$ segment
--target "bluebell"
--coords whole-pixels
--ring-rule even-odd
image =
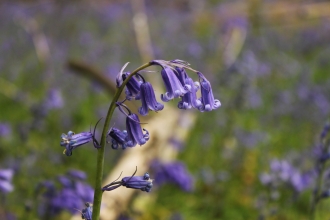
[[[152,86],[149,82],[145,82],[140,85],[141,92],[141,96],[140,94],[142,105],[138,110],[140,114],[144,116],[148,114],[149,109],[156,112],[159,111],[161,111],[164,107],[164,105],[158,102],[157,101],[155,95],[154,90]]]
[[[135,175],[128,177],[124,177],[121,181],[113,182],[107,185],[102,188],[103,191],[111,191],[121,186],[125,186],[127,188],[138,189],[142,191],[149,192],[150,192],[151,189],[153,185],[152,182],[153,181],[150,177],[149,173],[146,173],[142,176],[133,176]]]
[[[184,95],[184,94],[188,92],[189,91],[185,89],[183,84],[180,81],[172,69],[168,66],[164,66],[161,72],[161,75],[166,89],[166,93],[162,94],[161,97],[162,101],[167,102],[174,98],[177,98]]]
[[[136,144],[140,145],[144,145],[149,139],[149,132],[145,129],[143,129],[144,132],[145,130],[145,133],[142,132],[142,127],[141,129],[140,121],[137,115],[133,113],[132,113],[128,115],[126,119],[126,128],[128,136],[127,139],[127,145],[128,147],[132,147],[136,146]]]
[[[67,135],[66,134],[62,134],[61,136],[62,140],[60,144],[60,145],[65,147],[66,148],[63,153],[64,153],[68,156],[71,156],[72,154],[72,150],[91,141],[93,138],[93,134],[90,132],[84,132],[76,134],[74,132],[70,131],[69,131]]]
[[[114,149],[119,149],[117,148],[121,146],[123,150],[124,149],[127,147],[128,135],[126,130],[121,131],[120,129],[115,128],[111,128],[108,134],[111,138],[111,142],[113,150]]]
[[[126,99],[129,100],[136,99],[134,100],[139,100],[140,98],[140,87],[142,83],[142,81],[138,80],[136,76],[132,76],[126,85],[125,89]],[[124,72],[122,76],[123,80],[124,80],[128,77],[129,73],[128,72]]]
[[[124,186],[128,188],[136,189],[140,189],[142,191],[150,192],[150,191],[152,187],[153,186],[152,181],[150,178],[149,173],[145,173],[144,176],[138,176],[128,177],[124,177],[122,180],[122,186]]]
[[[206,79],[202,73],[198,72],[197,73],[200,79],[201,89],[201,97],[200,99],[203,105],[203,107],[201,111],[210,111],[219,108],[221,105],[220,101],[214,98],[210,82]]]

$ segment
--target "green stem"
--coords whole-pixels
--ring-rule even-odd
[[[101,138],[100,146],[102,146],[98,149],[97,162],[96,175],[95,184],[94,195],[93,208],[93,212],[92,219],[95,220],[99,220],[102,196],[102,189],[101,191],[102,185],[103,174],[104,164],[104,154],[106,142],[106,138],[111,119],[114,111],[116,107],[116,103],[118,100],[125,86],[131,77],[137,73],[139,71],[148,67],[152,65],[151,61],[141,66],[132,72],[117,90],[110,105],[105,121]]]

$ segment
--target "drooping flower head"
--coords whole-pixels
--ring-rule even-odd
[[[185,85],[185,89],[189,91],[183,96],[182,95],[182,99],[178,104],[178,108],[181,109],[189,109],[192,107],[197,109],[200,110],[202,109],[202,105],[201,101],[197,98],[196,92],[197,92],[199,88],[199,84],[198,82],[194,82],[190,77],[189,78],[184,68],[175,67],[176,71],[181,83],[184,85]]]
[[[149,109],[156,112],[159,111],[161,111],[164,107],[164,105],[158,102],[157,101],[155,95],[154,90],[150,82],[143,82],[140,87],[141,93],[140,97],[141,97],[142,106],[138,110],[141,115],[144,116],[148,114]]]
[[[143,83],[136,77],[134,76],[130,78],[126,85],[125,89],[126,99],[129,100],[136,99],[134,100],[139,100],[140,98],[140,85]],[[126,63],[122,68],[118,74],[116,78],[116,81],[117,87],[120,87],[125,79],[128,77],[130,73],[128,72],[124,72],[124,70],[127,66],[130,63]]]
[[[121,186],[125,186],[127,188],[138,189],[142,191],[149,192],[150,192],[151,189],[153,185],[152,182],[153,181],[150,177],[149,173],[146,173],[142,176],[134,176],[137,170],[136,170],[133,175],[129,177],[125,177],[120,181],[115,181],[107,185],[102,188],[103,191],[111,191]]]
[[[132,113],[128,115],[126,119],[126,127],[128,135],[128,139],[127,146],[129,147],[133,147],[137,144],[140,145],[144,145],[149,139],[149,132],[145,129],[142,130],[146,132],[144,134],[142,131],[140,121],[137,115],[133,113]]]
[[[127,136],[123,142],[123,139],[125,134],[118,132],[114,131],[115,138],[119,139],[115,141],[118,143],[126,144],[127,147],[132,147],[136,146],[136,144],[140,145],[144,145],[149,139],[149,133],[146,129],[142,129],[140,121],[138,116],[130,111],[127,106],[121,103],[117,103],[117,105],[120,111],[127,116],[126,119],[126,126]],[[123,108],[125,108],[126,109],[128,113],[125,112]],[[146,132],[144,134],[142,130]]]
[[[161,75],[166,88],[166,90],[167,92],[161,95],[161,97],[162,101],[167,102],[174,98],[177,98],[184,95],[187,91],[181,83],[177,77],[174,72],[170,67],[166,66],[164,66],[161,72]]]
[[[64,153],[68,156],[70,156],[72,155],[72,151],[76,148],[89,142],[93,139],[93,134],[90,132],[84,132],[76,134],[74,132],[70,131],[69,131],[67,135],[63,133],[61,136],[62,140],[60,144],[60,145],[65,147],[66,148],[63,153]]]
[[[68,155],[66,156],[71,156],[74,149],[91,141],[92,140],[95,148],[100,148],[99,142],[96,140],[95,136],[95,132],[97,124],[99,123],[102,118],[95,124],[94,131],[93,133],[89,132],[83,132],[76,134],[72,131],[69,131],[67,135],[63,133],[61,136],[61,139],[60,146],[62,146],[66,148],[63,153],[64,154]]]
[[[206,79],[202,73],[198,72],[197,73],[200,79],[201,89],[201,93],[202,97],[200,99],[203,105],[203,110],[201,111],[210,111],[219,108],[221,105],[220,101],[214,98],[210,82]]]
[[[142,176],[124,177],[122,180],[122,186],[125,186],[126,188],[139,189],[142,191],[150,192],[150,191],[152,187],[152,180],[150,179],[150,175],[147,173],[146,173]]]
[[[118,147],[122,147],[122,149],[126,149],[127,145],[128,137],[127,131],[125,130],[121,131],[120,129],[115,128],[111,128],[108,133],[108,134],[111,138],[111,142],[113,150],[114,149],[118,149]]]
[[[140,87],[142,83],[142,81],[138,80],[138,78],[134,76],[127,82],[125,91],[126,97],[126,99],[129,100],[136,99],[134,100],[139,100],[140,98]],[[128,72],[124,72],[122,76],[124,81],[127,78],[130,73]]]
[[[160,60],[155,60],[151,62],[154,64],[162,67],[161,74],[164,84],[165,84],[166,92],[163,94],[161,96],[162,101],[167,102],[173,99],[173,98],[177,98],[184,95],[184,94],[188,92],[185,88],[184,86],[175,73],[175,62],[171,62]]]

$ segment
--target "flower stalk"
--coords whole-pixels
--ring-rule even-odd
[[[104,165],[104,154],[106,142],[106,139],[108,130],[113,113],[117,105],[116,104],[124,88],[127,83],[131,78],[132,77],[141,70],[142,70],[152,65],[152,63],[150,62],[143,65],[131,72],[123,82],[117,89],[115,93],[112,101],[109,107],[103,128],[100,144],[100,148],[98,149],[97,160],[97,164],[95,182],[95,189],[94,194],[93,209],[92,220],[99,220],[100,216],[100,212],[102,196],[103,191],[102,190],[102,184]]]

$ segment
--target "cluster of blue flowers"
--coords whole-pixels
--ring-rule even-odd
[[[219,108],[221,105],[220,101],[214,98],[210,82],[205,78],[203,74],[190,68],[188,63],[180,60],[167,61],[161,60],[155,60],[151,63],[162,67],[161,74],[166,90],[166,92],[160,97],[163,102],[168,102],[175,98],[182,98],[178,103],[178,109],[188,109],[195,108],[202,112],[209,111]],[[112,149],[132,147],[145,144],[148,139],[149,141],[149,133],[144,128],[145,134],[142,133],[140,122],[138,115],[130,112],[122,103],[118,103],[119,110],[127,115],[126,122],[126,130],[121,131],[120,129],[115,128],[111,128],[108,133],[111,138]],[[141,100],[142,106],[138,109],[139,114],[143,116],[148,115],[149,111],[153,111],[157,112],[163,109],[165,106],[157,101],[152,85],[148,82],[139,74],[135,77],[133,76],[127,83],[125,92],[126,94],[126,100]],[[118,88],[128,76],[130,72],[123,72],[123,68],[116,78]],[[196,72],[199,78],[199,82],[194,82],[188,75],[185,69],[188,69]],[[200,87],[201,91],[201,97],[197,98],[197,92]],[[127,109],[128,113],[123,112],[123,106]]]
[[[60,213],[61,211],[66,210],[72,213],[76,213],[85,203],[85,201],[93,201],[94,192],[93,188],[85,182],[86,178],[86,174],[84,172],[77,170],[69,170],[65,175],[61,175],[57,177],[57,181],[44,181],[39,184],[36,189],[36,193],[41,201],[39,204],[38,212],[40,217],[46,218],[47,217],[56,215]]]
[[[130,72],[123,72],[128,64],[127,62],[116,77],[117,88],[121,87],[124,81],[127,81],[125,88],[126,99],[120,102],[116,102],[116,106],[126,117],[126,130],[121,130],[112,126],[106,135],[111,138],[110,142],[113,149],[132,147],[144,145],[150,138],[148,130],[142,128],[138,115],[133,113],[124,103],[125,101],[136,100],[141,100],[141,106],[138,110],[138,113],[143,116],[148,115],[149,111],[153,111],[157,112],[163,110],[164,105],[157,101],[152,84],[144,79],[140,72],[132,76]],[[220,101],[214,98],[210,82],[205,77],[203,74],[191,68],[187,62],[180,60],[165,61],[163,60],[153,60],[148,64],[162,67],[161,74],[166,91],[159,98],[164,102],[168,102],[176,97],[181,99],[178,103],[178,108],[183,110],[194,108],[202,112],[207,111],[211,111],[220,107],[221,105]],[[187,173],[183,164],[178,163],[162,165],[159,169],[157,175],[161,182],[168,181],[175,183],[187,191],[192,190],[193,184],[193,178]],[[92,141],[95,148],[101,147],[95,137],[95,131],[96,125],[93,132],[83,132],[76,134],[70,130],[67,134],[62,134],[61,146],[65,147],[64,154],[71,156],[74,149]],[[149,193],[152,187],[152,180],[147,172],[142,176],[134,176],[135,172],[131,177],[125,177],[120,181],[115,181],[103,187],[101,191],[110,191],[122,186],[129,188],[142,190]],[[82,213],[83,219],[89,219],[92,212],[92,207],[87,204]],[[187,74],[186,69],[190,70],[196,73],[199,81],[195,82]],[[196,94],[200,88],[200,97]],[[86,199],[85,201],[91,201]]]
[[[165,61],[163,60],[155,60],[150,63],[162,67],[161,74],[166,90],[160,97],[163,102],[168,102],[175,98],[182,98],[178,103],[178,109],[188,109],[195,108],[202,112],[209,111],[219,108],[221,104],[219,100],[214,98],[210,82],[205,77],[203,74],[191,68],[187,62],[180,60]],[[141,128],[141,124],[138,115],[131,112],[123,103],[127,100],[141,100],[142,105],[138,110],[139,114],[143,116],[147,115],[151,111],[159,112],[163,109],[164,105],[158,102],[155,95],[154,90],[150,82],[146,82],[139,72],[136,76],[131,77],[125,87],[126,99],[122,102],[117,102],[117,106],[122,113],[126,115],[126,130],[121,130],[117,128],[113,127],[108,131],[108,135],[111,139],[111,145],[113,149],[132,147],[139,145],[144,145],[149,139],[149,132]],[[98,149],[98,143],[91,132],[84,132],[77,134],[69,130],[68,134],[62,134],[61,146],[66,148],[64,152],[67,156],[71,156],[74,149],[93,140],[94,146]],[[124,80],[131,74],[123,71],[127,64],[126,64],[119,73],[116,79],[117,87],[121,86]],[[195,82],[188,75],[185,69],[196,72],[200,82]],[[200,98],[197,97],[197,93],[200,88],[201,93]]]

